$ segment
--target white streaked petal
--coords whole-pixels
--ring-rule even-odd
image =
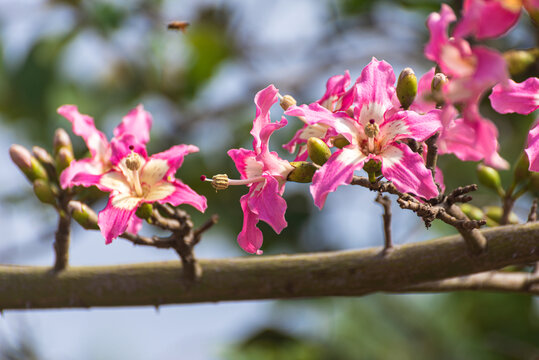
[[[403,154],[401,150],[394,146],[388,146],[380,155],[382,158],[384,168],[389,168],[393,167],[396,163],[400,162],[403,157]]]
[[[384,121],[384,115],[386,108],[381,105],[383,104],[375,103],[369,103],[363,105],[360,112],[358,119],[359,123],[364,126],[369,123],[370,119],[374,119],[375,123],[379,125]]]
[[[400,120],[395,120],[397,121],[392,121],[384,123],[380,128],[380,134],[379,136],[381,144],[381,147],[384,147],[387,143],[391,141],[397,136],[402,134],[406,134],[409,132],[408,127],[404,121]]]
[[[100,185],[101,185],[113,191],[120,193],[130,194],[131,190],[130,186],[127,180],[122,173],[116,171],[112,171],[103,175],[100,180]]]
[[[118,195],[112,197],[112,205],[113,207],[122,209],[127,210],[131,210],[137,207],[140,202],[142,199],[139,197],[135,197],[130,194],[118,194]]]
[[[143,184],[147,184],[151,186],[162,180],[165,175],[170,168],[166,160],[160,159],[150,159],[142,169],[141,174],[141,181]]]
[[[152,202],[163,199],[167,197],[172,194],[175,190],[175,186],[172,184],[168,182],[160,182],[162,183],[155,184],[151,187],[149,193],[146,195],[144,199],[149,202]]]
[[[255,157],[250,157],[245,158],[245,172],[247,176],[248,179],[255,178],[261,176],[263,171],[263,165],[261,162],[257,161]]]

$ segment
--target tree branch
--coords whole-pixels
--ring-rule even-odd
[[[159,305],[166,304],[261,299],[292,298],[320,296],[358,296],[379,291],[421,291],[412,287],[419,284],[494,270],[510,265],[531,263],[539,261],[539,223],[535,222],[522,225],[500,227],[481,231],[488,241],[488,251],[478,256],[471,255],[460,235],[451,236],[418,243],[395,246],[391,252],[382,256],[380,248],[362,250],[279,256],[246,257],[229,259],[198,260],[204,274],[193,283],[186,279],[178,262],[171,262],[92,267],[71,267],[57,274],[46,267],[10,266],[0,266],[0,309]],[[450,281],[438,284],[440,291],[449,291]]]

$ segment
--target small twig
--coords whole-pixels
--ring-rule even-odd
[[[516,199],[515,199],[509,191],[503,199],[503,207],[502,205],[503,211],[502,216],[499,223],[501,225],[507,225],[509,222],[509,218],[514,205]]]
[[[55,234],[55,241],[53,246],[55,253],[55,261],[53,269],[57,272],[63,270],[68,266],[69,260],[70,232],[71,216],[68,210],[67,206],[71,198],[70,192],[61,190],[58,199],[58,215],[59,217],[57,230]]]
[[[200,240],[203,233],[208,230],[214,225],[218,223],[219,217],[217,214],[214,214],[206,222],[194,231],[194,236],[193,245],[197,245]]]
[[[391,219],[392,215],[391,210],[391,201],[389,197],[383,196],[379,192],[375,200],[375,201],[382,205],[384,209],[383,219],[384,227],[384,246],[383,253],[387,253],[393,246],[392,244],[391,231]]]
[[[537,213],[538,201],[536,197],[533,201],[527,220],[527,222],[533,222],[537,221]]]
[[[431,171],[433,179],[435,179],[435,175],[438,155],[437,156],[438,147],[436,143],[438,139],[440,133],[436,133],[429,138],[425,141],[425,143],[428,148],[427,147],[426,167]]]

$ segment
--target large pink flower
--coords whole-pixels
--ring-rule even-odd
[[[495,86],[492,93],[489,97],[493,108],[498,112],[503,114],[515,112],[522,114],[529,114],[539,108],[539,78],[533,77],[521,83],[517,83],[511,80],[506,84],[500,84]],[[532,127],[528,135],[526,152],[530,162],[529,170],[539,172],[539,123],[536,122]]]
[[[351,144],[334,153],[319,171],[314,174],[311,190],[315,203],[319,208],[323,207],[328,193],[336,190],[338,186],[350,183],[355,170],[361,169],[367,160],[373,159],[381,162],[381,169],[383,176],[392,181],[400,191],[413,193],[425,198],[431,198],[439,195],[429,170],[425,166],[422,157],[397,140],[408,138],[423,141],[440,129],[439,110],[434,110],[424,115],[411,111],[400,111],[395,107],[396,97],[394,85],[395,77],[393,70],[388,63],[374,59],[364,68],[356,84],[354,116],[350,117],[346,112],[331,113],[327,112],[318,112],[316,116],[326,118],[328,122],[333,122],[332,126],[335,132],[345,137]],[[305,112],[306,117],[312,116],[310,112]]]
[[[77,106],[73,105],[64,105],[57,109],[59,114],[63,116],[72,123],[74,133],[82,137],[86,143],[92,157],[71,162],[69,167],[64,170],[60,177],[60,184],[64,188],[80,185],[83,186],[90,186],[88,181],[92,181],[94,175],[99,175],[104,173],[112,168],[111,157],[111,147],[105,135],[95,127],[94,120],[90,116],[79,113]],[[131,134],[137,142],[144,145],[149,141],[149,134],[152,123],[152,118],[150,114],[144,110],[143,105],[138,105],[135,109],[131,110],[122,120],[119,126],[115,128],[113,133],[115,137],[119,137],[125,134]]]
[[[306,110],[311,109],[316,112],[323,108],[330,112],[342,111],[347,110],[351,106],[354,99],[354,93],[353,89],[347,89],[350,84],[350,76],[348,71],[345,71],[344,75],[336,75],[331,77],[326,84],[326,91],[322,98],[310,105],[303,105],[302,108],[306,108]],[[296,148],[299,144],[299,149],[295,161],[304,161],[308,158],[306,143],[310,137],[316,137],[324,140],[328,142],[333,134],[329,130],[331,125],[323,121],[317,121],[310,117],[305,117],[302,110],[293,105],[286,113],[287,115],[296,116],[306,124],[299,130],[296,133],[289,143],[282,146],[291,153],[296,152]]]
[[[110,192],[109,202],[103,210],[98,214],[98,222],[100,229],[108,244],[115,238],[125,232],[138,207],[143,203],[168,203],[174,206],[187,203],[203,213],[207,206],[205,198],[173,176],[182,163],[185,155],[198,151],[198,147],[191,145],[177,145],[163,152],[148,157],[144,146],[137,142],[136,138],[129,133],[112,140],[111,145],[112,157],[111,155],[112,169],[104,174],[93,177],[93,181],[89,181],[89,185],[94,185],[103,191]]]
[[[501,54],[492,49],[482,46],[471,46],[465,39],[458,37],[448,37],[448,26],[457,19],[453,11],[447,4],[442,4],[440,13],[431,13],[427,21],[427,25],[431,34],[429,43],[425,46],[425,56],[439,65],[443,73],[447,75],[450,80],[444,88],[444,92],[450,102],[463,102],[480,97],[484,92],[497,83],[503,81],[508,77],[506,63]]]
[[[237,240],[240,246],[249,253],[262,254],[261,249],[263,239],[261,231],[256,227],[259,220],[265,221],[274,229],[276,233],[280,233],[287,225],[284,215],[286,210],[286,203],[282,196],[288,175],[294,168],[289,162],[280,158],[275,152],[270,152],[268,148],[268,142],[271,135],[274,131],[286,125],[287,121],[284,117],[278,122],[272,123],[270,117],[270,107],[278,101],[278,89],[271,85],[255,94],[256,114],[251,132],[254,138],[253,143],[253,150],[242,149],[233,149],[228,151],[229,156],[233,159],[240,174],[242,180],[229,180],[229,185],[247,185],[249,189],[248,193],[242,197],[240,201],[244,216],[243,226]]]

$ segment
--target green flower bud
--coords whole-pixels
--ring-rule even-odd
[[[460,205],[460,207],[463,212],[469,219],[478,221],[483,219],[485,215],[481,209],[477,207],[470,204],[465,203]]]
[[[312,181],[312,178],[315,172],[319,168],[314,164],[309,162],[303,161],[293,162],[289,163],[295,168],[289,174],[287,178],[288,181],[303,183],[308,183]]]
[[[73,153],[67,148],[63,147],[61,148],[60,148],[56,156],[56,167],[59,174],[66,168],[68,167],[70,163],[74,160]]]
[[[55,163],[51,155],[43,148],[36,146],[35,145],[32,149],[33,154],[42,165],[43,165],[47,172],[49,178],[52,179],[56,179],[56,170]]]
[[[48,181],[44,179],[36,179],[33,183],[33,189],[36,196],[41,202],[55,206],[56,204],[56,197],[58,191],[55,186]]]
[[[479,163],[477,167],[477,175],[480,183],[489,188],[496,191],[500,197],[504,197],[504,191],[501,185],[501,179],[497,170]]]
[[[60,149],[64,148],[68,149],[71,153],[73,158],[73,149],[71,140],[68,134],[64,129],[60,128],[58,128],[55,132],[53,140],[53,152],[55,156],[59,153]]]
[[[514,174],[514,179],[516,183],[519,183],[528,179],[530,175],[529,166],[529,162],[527,154],[524,151],[516,164],[515,163]]]
[[[444,102],[442,91],[444,86],[448,81],[448,79],[446,75],[442,73],[439,72],[434,75],[431,85],[432,95],[434,101],[436,102],[437,106],[442,106]]]
[[[280,101],[280,105],[285,111],[290,107],[297,104],[296,100],[290,95],[286,95],[282,97]]]
[[[418,84],[417,83],[417,78],[411,68],[405,68],[400,74],[398,80],[396,90],[397,96],[400,102],[403,109],[407,110],[413,102],[416,96]]]
[[[502,207],[496,206],[488,206],[484,208],[484,210],[487,218],[492,220],[499,224],[503,214],[503,210]],[[509,224],[518,224],[519,220],[515,213],[513,212],[512,211],[509,215],[509,219],[508,220]]]
[[[17,144],[11,146],[9,151],[12,160],[21,170],[29,180],[33,183],[37,179],[42,179],[47,180],[48,176],[46,171],[42,164],[34,157],[30,153],[27,149]]]
[[[333,139],[333,145],[338,148],[341,149],[350,144],[350,142],[345,138],[341,135],[339,135]]]
[[[509,72],[512,76],[521,74],[525,72],[531,65],[535,63],[536,59],[536,55],[532,51],[528,50],[509,50],[503,54],[505,60],[507,64]]]
[[[142,219],[148,220],[152,215],[153,211],[153,204],[147,203],[142,203],[138,208],[136,211],[136,216]]]
[[[331,151],[327,145],[324,141],[316,137],[312,137],[308,139],[307,144],[308,153],[311,160],[316,164],[321,166],[328,160],[331,155]]]
[[[371,183],[375,183],[377,178],[381,172],[381,162],[377,160],[371,159],[365,163],[363,167],[363,168],[368,174],[369,180]]]
[[[68,210],[72,217],[74,219],[84,228],[88,230],[99,230],[98,221],[98,216],[90,207],[85,204],[78,201],[73,200],[68,202]]]

